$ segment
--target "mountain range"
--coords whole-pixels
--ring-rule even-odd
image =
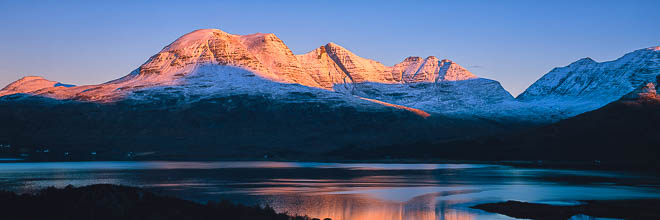
[[[513,97],[497,81],[476,76],[455,62],[430,56],[405,58],[401,63],[389,66],[361,57],[334,43],[329,43],[304,54],[296,55],[274,34],[233,35],[216,29],[201,29],[180,37],[126,76],[103,84],[75,86],[34,76],[24,77],[0,90],[0,117],[4,122],[0,127],[0,141],[28,148],[51,146],[56,149],[85,152],[91,149],[118,156],[128,151],[152,152],[163,157],[175,157],[193,152],[211,157],[250,157],[265,155],[295,155],[301,153],[326,154],[366,145],[371,147],[409,145],[417,142],[442,143],[452,140],[507,134],[551,125],[617,102],[640,102],[639,96],[648,97],[657,85],[657,77],[660,72],[660,47],[652,47],[631,52],[616,60],[600,63],[586,57],[567,66],[553,69],[517,97]]]

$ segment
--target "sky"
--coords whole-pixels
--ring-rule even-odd
[[[335,42],[362,57],[376,60],[391,66],[409,56],[433,56],[454,61],[480,77],[498,80],[514,97],[554,67],[565,66],[581,58],[590,57],[600,62],[612,60],[634,50],[660,45],[660,1],[606,1],[556,0],[550,1],[514,0],[490,1],[340,1],[133,1],[60,1],[0,0],[0,88],[24,76],[35,75],[63,83],[80,85],[101,83],[124,76],[183,34],[202,28],[217,28],[232,34],[273,33],[283,40],[295,54],[305,53],[329,42]]]

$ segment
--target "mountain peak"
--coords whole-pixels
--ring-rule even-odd
[[[337,44],[333,42],[328,42],[330,43],[325,44],[325,47],[338,47],[344,49],[344,48]]]
[[[354,54],[345,48],[333,42],[330,42],[323,46],[324,47],[326,52],[331,53],[345,53]]]
[[[190,45],[195,43],[207,41],[215,36],[228,36],[232,35],[217,29],[199,29],[186,34],[185,34],[163,49],[164,50],[174,50],[179,49],[183,47],[192,46]]]
[[[201,65],[222,65],[240,67],[255,72],[259,76],[273,81],[282,82],[292,82],[285,79],[275,70],[269,69],[270,65],[280,58],[269,57],[283,54],[293,56],[293,54],[283,44],[277,37],[272,34],[263,34],[259,33],[255,34],[242,36],[230,34],[217,29],[200,29],[184,35],[173,42],[157,54],[153,56],[144,64],[139,69],[139,75],[155,78],[159,81],[166,80],[170,80],[189,74],[197,67]]]
[[[599,62],[597,62],[591,58],[590,57],[586,57],[581,59],[580,59],[572,63],[571,65],[575,65],[573,64],[579,65],[588,64],[597,63]]]
[[[440,70],[436,79],[436,81],[456,81],[472,79],[479,78],[473,74],[463,67],[452,61],[447,59],[440,60]]]
[[[12,94],[21,93],[32,93],[44,89],[59,87],[71,87],[71,85],[63,84],[55,81],[51,81],[39,76],[26,76],[16,81],[11,83],[5,87],[0,91],[0,96],[8,95]]]
[[[264,42],[267,41],[281,41],[275,34],[271,33],[256,33],[252,34],[239,36],[243,39],[258,39]]]
[[[422,58],[417,56],[410,56],[406,58],[405,58],[403,62],[411,62],[418,61],[422,60]]]
[[[46,80],[46,79],[40,76],[26,76],[24,77],[23,77],[16,81],[14,82],[22,82],[36,80]]]

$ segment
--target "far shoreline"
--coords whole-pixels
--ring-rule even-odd
[[[195,159],[173,158],[163,158],[155,157],[153,158],[143,158],[128,160],[120,160],[108,158],[108,160],[32,160],[28,158],[0,158],[0,164],[5,163],[30,163],[53,162],[235,162],[289,162],[312,163],[332,163],[355,164],[478,164],[489,165],[510,166],[516,168],[562,169],[567,170],[590,170],[613,171],[619,171],[649,173],[660,174],[660,170],[650,167],[637,164],[632,164],[614,163],[610,164],[604,163],[596,163],[592,161],[554,161],[532,160],[516,160],[494,161],[468,160],[423,159],[366,159],[362,160],[358,159],[321,159],[317,158],[309,159],[267,158],[207,158]]]

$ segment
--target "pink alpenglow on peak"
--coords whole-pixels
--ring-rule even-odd
[[[427,82],[431,83],[441,81],[452,81],[473,79],[477,77],[459,65],[448,60],[439,61],[436,57],[430,56],[425,59],[418,57],[408,57],[402,62],[391,67],[386,66],[376,61],[359,57],[346,49],[334,43],[330,43],[306,54],[297,56],[309,74],[313,76],[321,86],[321,88],[331,89],[336,84],[372,82],[391,84],[412,83]]]
[[[8,85],[0,91],[0,96],[2,96],[20,93],[30,94],[31,93],[37,93],[73,87],[72,85],[64,84],[55,81],[51,81],[38,76],[26,76]]]
[[[386,66],[376,61],[363,58],[334,43],[329,43],[305,54],[295,55],[276,35],[260,33],[248,35],[233,35],[217,29],[200,29],[184,35],[165,47],[137,69],[126,76],[103,84],[72,87],[53,87],[58,83],[40,78],[27,77],[13,83],[0,91],[0,96],[18,93],[24,93],[60,99],[72,99],[99,102],[111,102],[121,99],[129,92],[150,87],[177,85],[181,83],[183,78],[195,73],[202,66],[214,65],[238,67],[253,72],[255,77],[274,82],[288,84],[298,84],[309,87],[333,90],[333,85],[369,82],[392,84],[465,80],[477,77],[459,65],[448,60],[440,60],[432,56],[422,59],[418,57],[411,57],[391,67]]]
[[[385,102],[372,98],[355,97],[356,84],[367,83],[377,83],[392,86],[419,83],[438,83],[444,81],[459,81],[478,78],[456,63],[431,56],[423,59],[419,57],[409,57],[402,62],[393,66],[386,66],[379,62],[361,57],[334,43],[329,43],[305,54],[296,55],[273,33],[259,33],[247,35],[236,35],[227,33],[217,29],[201,29],[183,35],[151,57],[146,62],[124,77],[101,84],[70,87],[56,82],[34,77],[27,77],[13,83],[0,91],[0,96],[20,93],[41,96],[61,100],[72,100],[103,103],[111,103],[123,100],[153,100],[159,98],[146,95],[167,88],[167,93],[184,95],[187,103],[203,97],[238,94],[266,95],[272,97],[280,97],[284,100],[297,100],[301,97],[290,97],[286,94],[314,94],[313,97],[328,97],[331,102],[335,99],[350,99],[349,105],[394,108],[407,110],[426,118],[429,114],[421,110],[395,103]],[[340,92],[334,88],[342,88]]]

